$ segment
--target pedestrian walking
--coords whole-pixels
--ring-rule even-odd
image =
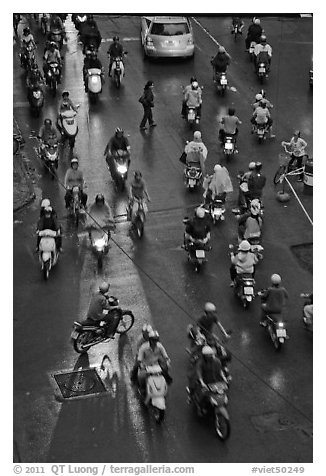
[[[143,105],[144,113],[142,120],[140,124],[140,129],[142,130],[146,129],[146,122],[148,121],[150,127],[152,127],[156,126],[156,124],[153,120],[152,112],[152,108],[154,107],[153,81],[148,81],[144,87],[144,91],[142,95],[139,99],[139,102]]]

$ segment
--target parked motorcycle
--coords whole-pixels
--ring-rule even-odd
[[[89,235],[91,243],[92,250],[96,257],[97,261],[98,269],[101,270],[103,266],[103,260],[104,256],[108,254],[109,248],[109,244],[110,232],[100,229],[92,228]]]
[[[130,161],[130,154],[125,150],[120,149],[115,151],[112,156],[106,158],[108,168],[118,190],[118,191],[122,191],[125,189],[125,185],[127,180]]]
[[[165,416],[166,404],[165,398],[167,394],[168,388],[167,384],[162,372],[161,366],[157,364],[155,365],[146,366],[140,369],[145,370],[146,374],[146,381],[144,389],[141,387],[138,380],[138,391],[141,398],[144,403],[149,406],[149,408],[152,412],[155,419],[158,424],[162,422]]]
[[[39,85],[34,85],[30,90],[28,96],[29,102],[31,109],[32,114],[36,117],[39,117],[42,108],[44,104],[44,95],[42,87]]]
[[[49,139],[47,143],[44,143],[44,147],[40,147],[40,155],[41,159],[44,163],[46,169],[51,175],[52,179],[54,179],[56,175],[56,171],[58,167],[59,153],[58,143],[57,139]]]
[[[216,86],[217,90],[218,93],[222,96],[224,96],[227,89],[227,85],[228,83],[227,79],[226,72],[221,72],[223,73],[215,73],[214,82]]]
[[[41,269],[45,280],[48,280],[50,270],[54,267],[58,260],[59,256],[59,252],[56,248],[55,237],[57,236],[57,232],[49,229],[45,229],[38,232],[38,234],[41,238],[39,245],[39,261],[41,265]]]
[[[144,230],[144,226],[146,218],[146,215],[144,207],[144,200],[140,199],[138,199],[134,197],[134,203],[136,202],[138,206],[136,213],[132,215],[131,221],[131,225],[132,229],[135,233],[138,238],[141,239],[143,235]]]
[[[313,331],[313,318],[309,316],[309,317],[306,316],[304,311],[304,307],[307,305],[311,305],[313,301],[312,300],[312,293],[302,293],[301,292],[300,297],[305,299],[303,306],[302,313],[302,319],[306,330],[312,333]]]
[[[115,319],[117,325],[112,337],[111,325],[104,321],[97,323],[89,323],[88,321],[84,322],[74,321],[73,330],[71,334],[71,338],[74,349],[77,353],[85,353],[93,346],[103,342],[107,342],[115,337],[115,334],[124,335],[130,330],[134,323],[134,316],[131,310],[124,310],[119,307],[119,300],[111,295],[109,298],[109,303],[111,307],[106,313],[108,317],[107,318]]]
[[[102,92],[102,73],[101,69],[95,68],[91,68],[87,70],[87,72],[88,92],[89,98],[91,102],[95,103],[98,99],[99,94]]]
[[[199,164],[197,163],[190,163],[185,167],[184,172],[184,181],[187,188],[192,191],[201,184],[202,180],[202,172]]]
[[[234,135],[230,135],[225,133],[224,137],[223,146],[223,152],[226,159],[228,159],[238,152],[237,148],[236,147],[236,139]]]
[[[45,80],[46,80],[46,84],[48,85],[53,96],[53,98],[56,94],[58,84],[59,74],[59,66],[57,62],[51,62],[48,69]]]
[[[124,76],[124,69],[125,71],[124,63],[122,57],[117,57],[113,60],[112,64],[111,75],[114,83],[118,89],[120,88],[122,80]],[[128,53],[124,52],[124,55]]]
[[[71,151],[75,144],[75,139],[78,132],[78,127],[76,118],[77,112],[71,109],[61,112],[62,126],[60,131],[63,139],[63,143],[68,140]]]

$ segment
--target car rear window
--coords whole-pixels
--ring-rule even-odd
[[[190,33],[189,28],[187,23],[155,23],[155,21],[152,25],[151,31],[150,33],[154,35],[167,36],[172,36],[189,34]]]

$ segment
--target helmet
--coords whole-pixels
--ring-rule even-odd
[[[72,158],[70,163],[71,163],[72,166],[74,162],[75,163],[79,164],[79,161],[77,157],[74,157]]]
[[[159,333],[156,331],[152,329],[149,333],[148,336],[149,340],[152,341],[159,341]]]
[[[148,324],[144,324],[146,325],[143,325],[142,329],[142,333],[144,337],[148,337],[149,333],[153,331],[152,326]]]
[[[99,287],[99,291],[103,294],[107,293],[109,289],[110,286],[109,283],[105,282],[102,282]]]
[[[260,203],[258,199],[253,199],[250,204],[250,211],[252,215],[258,215],[260,211]]]
[[[30,33],[30,29],[31,28],[27,27],[23,29],[23,33],[26,35],[28,35]]]
[[[195,131],[193,137],[196,141],[197,140],[201,139],[201,132],[199,131]]]
[[[69,97],[69,91],[65,90],[62,92],[62,97],[65,98],[65,97]]]
[[[197,82],[197,80],[193,75],[190,79],[190,83]]]
[[[215,312],[216,310],[216,306],[214,304],[210,302],[206,302],[204,307],[204,311],[207,312]]]
[[[280,275],[276,274],[273,274],[271,277],[271,283],[275,285],[278,284],[282,283],[281,282],[281,278]]]
[[[56,47],[57,46],[56,43],[57,42],[51,41],[49,46],[52,47]]]
[[[135,171],[134,174],[135,179],[140,179],[142,177],[142,173],[139,171]]]
[[[99,193],[96,196],[95,201],[97,204],[100,203],[104,204],[105,200],[103,194]]]
[[[113,39],[113,41],[119,41],[119,37],[118,36],[114,36]]]
[[[248,167],[250,171],[251,170],[254,170],[256,167],[256,163],[254,162],[250,162]]]
[[[52,125],[52,120],[48,118],[47,117],[44,121],[44,125]]]
[[[263,99],[263,95],[259,93],[255,96],[256,101],[261,101]]]
[[[205,216],[205,210],[203,208],[199,207],[196,210],[196,216],[199,218],[204,218]]]
[[[205,345],[202,350],[202,355],[207,356],[213,356],[215,354],[213,349],[209,346]]]
[[[122,128],[118,127],[117,127],[115,131],[116,134],[120,134],[118,133],[123,134],[124,132],[124,130]]]
[[[262,163],[260,162],[256,162],[256,171],[260,171],[262,167]]]
[[[52,213],[53,210],[51,206],[47,206],[47,208],[46,206],[44,210],[45,212],[46,213],[50,213],[48,214]]]
[[[300,137],[300,131],[299,130],[295,130],[294,133],[294,135],[296,135]]]
[[[45,209],[46,208],[50,206],[50,200],[46,198],[44,199],[43,199],[41,203],[41,207]]]
[[[247,240],[243,240],[240,244],[239,247],[239,251],[243,251],[246,252],[250,250],[251,249],[251,245],[250,244]]]
[[[193,90],[194,88],[196,90],[198,87],[198,82],[197,81],[193,81],[191,85]]]
[[[220,53],[225,53],[226,50],[225,49],[223,46],[219,46],[218,51]]]
[[[260,25],[260,19],[259,18],[255,18],[254,20],[254,24],[259,25]]]
[[[214,172],[215,172],[221,169],[221,165],[217,164],[214,166]]]
[[[228,111],[229,116],[230,115],[234,115],[235,113],[235,108],[229,108]]]
[[[263,34],[260,38],[260,42],[266,42],[267,41],[267,37],[264,35]]]

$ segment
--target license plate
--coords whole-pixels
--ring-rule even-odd
[[[253,288],[251,287],[244,287],[244,294],[247,295],[253,295],[254,293]]]
[[[221,79],[221,83],[222,85],[226,85],[227,84],[227,80],[225,79]]]
[[[276,332],[277,337],[284,337],[282,338],[286,337],[286,329],[277,329]]]
[[[75,330],[71,333],[71,339],[76,339],[78,337],[79,333]]]
[[[259,67],[259,72],[263,73],[264,71],[265,73],[265,67]]]
[[[194,186],[196,184],[196,180],[192,179],[189,179],[189,186]]]
[[[213,212],[215,216],[220,216],[222,213],[222,209],[220,208],[215,208]]]
[[[205,251],[203,250],[196,250],[196,258],[205,258]]]
[[[233,144],[231,143],[225,143],[225,149],[229,150],[233,148]]]
[[[72,120],[66,120],[66,121],[68,125],[71,125],[75,122]]]
[[[195,118],[195,114],[192,112],[191,111],[188,115],[188,119],[190,120],[194,120]]]

